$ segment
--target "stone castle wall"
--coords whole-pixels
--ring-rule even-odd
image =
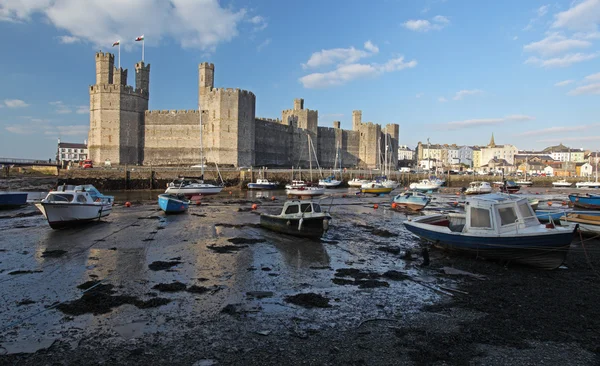
[[[144,165],[175,165],[190,166],[200,163],[200,116],[198,110],[172,110],[170,111],[147,111],[145,114],[145,135],[144,158]]]
[[[294,148],[292,141],[293,127],[282,124],[280,120],[261,118],[255,118],[255,166],[277,166],[288,167],[292,165],[291,156],[290,151]]]

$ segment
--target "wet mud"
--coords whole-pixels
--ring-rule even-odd
[[[183,262],[175,260],[173,261],[157,261],[153,262],[147,266],[149,269],[155,271],[167,270],[182,263]]]
[[[209,245],[206,247],[217,253],[225,254],[226,253],[233,253],[241,250],[248,247],[247,245],[224,245],[220,246],[214,245]]]
[[[178,292],[186,290],[187,286],[183,283],[179,282],[174,282],[170,283],[161,283],[153,286],[152,288],[161,292]]]
[[[285,301],[293,304],[301,306],[307,308],[327,308],[332,306],[329,303],[329,299],[319,294],[313,293],[301,293],[299,294],[293,295],[285,297]]]
[[[45,250],[41,255],[41,257],[46,258],[57,258],[62,256],[68,252],[64,250]]]
[[[260,238],[247,238],[237,237],[235,238],[231,238],[227,240],[233,244],[239,245],[237,244],[251,244],[262,243],[266,242],[266,239]]]

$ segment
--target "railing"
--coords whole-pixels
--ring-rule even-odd
[[[28,159],[24,159],[6,158],[0,157],[0,164],[5,164],[28,165],[51,165],[53,166],[60,165],[58,161],[52,160],[48,160]]]

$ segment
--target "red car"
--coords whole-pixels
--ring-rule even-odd
[[[93,163],[91,159],[88,159],[83,162],[83,169],[93,168]]]

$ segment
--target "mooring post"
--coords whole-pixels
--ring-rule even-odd
[[[130,172],[126,167],[125,178],[125,189],[128,190],[130,189]]]

